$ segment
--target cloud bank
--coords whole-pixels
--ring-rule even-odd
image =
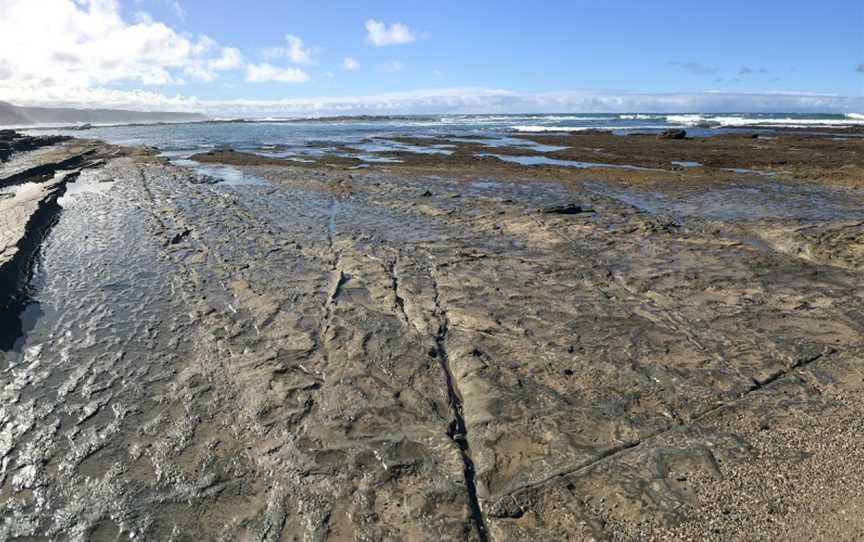
[[[115,0],[1,0],[0,5],[0,78],[4,86],[38,87],[53,86],[93,87],[119,83],[150,85],[181,84],[188,78],[207,82],[216,80],[221,72],[238,68],[243,57],[237,49],[221,46],[207,36],[190,37],[179,33],[163,23],[154,21],[145,14],[139,14],[138,22],[130,23],[121,18],[119,3]]]
[[[578,90],[538,93],[521,93],[497,89],[456,88],[418,91],[355,97],[330,97],[265,101],[241,100],[200,103],[204,110],[212,114],[251,116],[362,114],[530,113],[597,112],[621,113],[626,112],[652,112],[663,113],[686,112],[830,112],[843,113],[864,111],[864,97],[851,97],[797,93],[771,93],[759,94],[714,92],[665,94],[626,92],[607,90]]]
[[[173,97],[151,92],[98,89],[51,87],[35,88],[26,93],[4,89],[0,84],[0,99],[21,105],[54,105],[74,107],[112,107],[139,110],[167,110],[201,112],[217,117],[273,117],[380,114],[555,113],[645,112],[668,113],[779,112],[832,112],[837,113],[864,112],[864,97],[854,97],[793,92],[749,93],[707,92],[703,93],[644,93],[609,90],[575,90],[535,93],[523,93],[500,89],[464,88],[431,89],[361,96],[290,98],[275,100],[206,100],[178,95]],[[249,80],[285,80],[289,82],[302,82],[303,77],[291,68],[285,70],[265,64],[250,66]]]

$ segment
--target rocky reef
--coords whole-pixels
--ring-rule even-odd
[[[5,261],[27,261],[27,297],[14,312],[18,333],[0,350],[0,540],[31,537],[107,540],[652,540],[853,539],[862,532],[864,336],[862,273],[864,197],[844,169],[831,183],[721,170],[749,166],[719,155],[730,143],[649,138],[607,143],[635,147],[682,145],[688,158],[718,166],[710,171],[590,169],[576,171],[509,164],[497,159],[430,157],[356,170],[351,163],[298,164],[219,151],[205,160],[233,162],[250,181],[240,185],[207,178],[151,154],[80,140],[57,141],[11,154],[0,170]],[[861,163],[861,145],[839,141],[845,155],[836,167]],[[2,281],[6,294],[24,291],[19,278]]]
[[[21,332],[17,314],[26,302],[26,288],[33,262],[42,240],[49,231],[61,209],[58,200],[65,192],[67,183],[75,181],[83,169],[99,166],[103,157],[110,153],[107,146],[95,143],[79,143],[64,137],[41,137],[25,136],[11,130],[2,130],[0,134],[0,282],[3,286],[0,297],[0,348],[9,349],[12,340]]]

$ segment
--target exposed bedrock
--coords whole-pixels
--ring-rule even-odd
[[[649,186],[459,175],[298,167],[265,160],[242,169],[265,182],[243,185],[202,181],[197,174],[152,157],[94,148],[49,232],[40,231],[39,279],[32,297],[42,313],[2,356],[0,409],[0,538],[279,540],[570,540],[803,539],[815,533],[829,541],[854,532],[864,478],[862,450],[864,323],[861,257],[862,194],[776,180]],[[0,204],[20,209],[50,205],[75,173],[64,170],[38,183],[16,184]],[[40,153],[58,153],[52,163],[89,151],[66,142],[10,157],[0,174],[40,167]]]
[[[82,169],[99,165],[102,157],[110,155],[108,146],[65,144],[68,138],[38,138],[21,136],[11,131],[1,131],[0,136],[6,141],[12,141],[11,152],[5,156],[5,162],[0,167],[0,259],[0,349],[8,349],[21,330],[18,316],[27,300],[26,287],[35,257],[43,240],[62,210],[58,201],[65,193],[67,184],[76,180]]]

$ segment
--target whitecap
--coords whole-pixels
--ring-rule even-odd
[[[651,120],[655,119],[664,118],[662,116],[646,114],[622,114],[617,117],[622,120]]]
[[[864,125],[864,115],[860,119],[849,116],[858,114],[847,114],[845,119],[796,118],[786,117],[754,117],[743,115],[713,116],[693,114],[686,115],[669,115],[665,118],[670,124],[674,124],[697,127],[731,127],[754,126],[779,127],[823,127]]]
[[[517,125],[509,128],[518,132],[530,133],[551,132],[570,132],[597,129],[593,127],[567,127],[551,126],[525,125],[521,126]]]

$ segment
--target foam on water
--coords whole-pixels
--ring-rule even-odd
[[[679,115],[669,115],[665,118],[669,123],[687,126],[706,127],[730,127],[753,126],[780,127],[838,127],[864,125],[864,117],[854,113],[845,115],[846,118],[809,118],[797,116],[784,116],[770,117],[741,115],[715,116],[695,114]]]
[[[642,114],[622,114],[617,117],[622,120],[658,120],[666,118],[662,115]]]
[[[587,130],[601,130],[623,135],[636,131],[655,132],[686,125],[689,134],[697,137],[710,135],[742,126],[754,126],[764,130],[788,126],[811,127],[831,127],[864,126],[864,114],[855,112],[844,114],[746,114],[742,113],[714,114],[637,113],[637,112],[603,114],[472,115],[391,117],[328,120],[324,119],[286,120],[279,122],[207,122],[167,125],[94,127],[86,136],[123,145],[144,145],[156,147],[169,158],[186,158],[200,151],[224,147],[244,152],[258,152],[269,156],[290,155],[315,157],[342,147],[367,144],[371,141],[391,146],[396,151],[416,151],[446,154],[439,148],[399,144],[392,140],[399,137],[444,138],[455,141],[460,138],[503,140],[514,133],[576,133]],[[80,131],[56,129],[52,130],[34,130],[40,134],[49,133],[80,136]]]
[[[658,131],[663,130],[669,127],[668,125],[653,124],[627,125],[602,125],[580,126],[553,126],[531,125],[519,125],[511,126],[510,129],[517,132],[528,133],[553,133],[557,132],[562,133],[594,130],[616,132],[628,132],[636,130],[647,130]]]
[[[624,169],[635,170],[647,170],[650,168],[643,168],[638,166],[588,162],[568,160],[556,159],[543,156],[523,156],[503,155],[491,153],[480,153],[475,156],[482,157],[492,157],[504,161],[526,166],[547,165],[551,166],[570,167],[579,169],[602,168]]]
[[[529,125],[517,125],[510,128],[517,132],[532,133],[555,132],[570,132],[591,130],[597,128],[589,126],[578,127],[566,126],[551,126]]]
[[[244,172],[239,169],[229,165],[215,164],[203,164],[192,160],[181,159],[172,161],[174,164],[192,169],[205,176],[217,179],[223,184],[228,185],[266,185],[267,181],[259,177]]]

